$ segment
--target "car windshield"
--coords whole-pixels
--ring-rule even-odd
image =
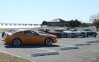
[[[75,29],[71,29],[68,31],[78,31]]]
[[[67,30],[54,30],[60,32],[66,31]]]
[[[19,30],[8,30],[8,32],[13,33],[17,32]]]
[[[83,31],[93,31],[90,29],[83,29]]]
[[[32,30],[39,34],[47,34],[45,32],[36,30]]]

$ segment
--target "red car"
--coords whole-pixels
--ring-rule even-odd
[[[48,31],[48,33],[54,35],[58,37],[56,38],[62,38],[64,35],[64,33],[53,31]]]
[[[62,38],[64,35],[64,33],[55,31],[47,28],[48,29],[39,29],[39,31],[42,31],[47,33],[50,34],[57,36],[57,38]]]

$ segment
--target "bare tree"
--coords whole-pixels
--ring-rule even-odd
[[[95,15],[93,15],[90,17],[90,21],[92,21],[93,22],[95,26],[97,31],[98,31],[99,27],[99,13]]]

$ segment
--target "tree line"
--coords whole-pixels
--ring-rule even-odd
[[[66,21],[66,25],[64,26],[72,28],[77,27],[88,27],[88,24],[83,22],[83,23],[76,19],[77,20],[74,20]],[[43,21],[42,23],[42,27],[44,25],[48,25],[48,22],[47,21]]]
[[[75,27],[86,27],[90,26],[86,23],[80,21],[76,19],[77,20],[74,20],[66,21],[66,27],[74,28]],[[97,32],[99,29],[99,12],[98,14],[90,16],[90,20],[92,23],[93,25],[94,23],[94,27],[95,25]],[[43,21],[41,25],[41,26],[46,25],[48,25],[48,22],[47,21]]]
[[[95,26],[97,31],[99,31],[99,13],[94,15],[93,14],[90,18],[90,22],[91,20]]]

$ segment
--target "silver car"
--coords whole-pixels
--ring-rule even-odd
[[[74,31],[77,37],[79,36],[86,37],[87,36],[87,32],[74,29],[71,29],[71,31]]]

